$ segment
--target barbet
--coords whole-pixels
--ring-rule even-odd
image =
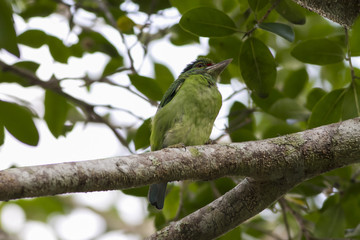
[[[159,106],[156,114],[152,121],[152,129],[150,138],[151,150],[153,151],[168,147],[179,145],[191,146],[196,145],[202,145],[208,141],[216,118],[222,105],[222,98],[216,84],[218,78],[221,73],[233,59],[228,59],[216,64],[208,58],[198,58],[197,60],[186,66],[178,78],[171,85],[164,95]],[[150,203],[158,209],[163,209],[167,183],[154,184],[150,186],[148,197]]]

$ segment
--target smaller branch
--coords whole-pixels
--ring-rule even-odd
[[[293,215],[299,226],[301,231],[304,236],[306,240],[312,240],[316,239],[312,237],[310,232],[309,231],[306,226],[306,222],[300,214],[292,208],[284,198],[280,198],[282,199],[279,199],[279,202],[282,207],[283,208],[288,211]]]
[[[18,66],[9,65],[1,61],[0,62],[0,67],[4,72],[9,71],[28,80],[30,85],[35,85],[40,87],[46,90],[50,90],[64,97],[71,102],[80,107],[87,116],[89,120],[94,120],[105,124],[111,129],[122,145],[126,147],[130,152],[132,152],[126,140],[109,122],[94,111],[95,106],[88,103],[84,101],[74,97],[63,91],[59,84],[59,80],[53,77],[53,78],[46,82],[40,79],[33,73],[25,69],[17,67]]]
[[[134,66],[134,62],[133,58],[131,54],[131,50],[128,45],[126,41],[125,36],[120,29],[119,29],[116,21],[108,8],[107,3],[106,4],[105,0],[98,0],[98,4],[99,8],[103,11],[106,17],[110,23],[114,28],[118,30],[119,33],[123,43],[126,49],[127,55],[129,59],[130,63],[130,69],[134,75],[135,74],[138,73],[137,72]]]
[[[278,200],[278,201],[282,210],[282,214],[283,216],[284,222],[286,229],[288,240],[291,240],[292,239],[290,231],[290,229],[288,221],[286,214],[287,210],[285,203],[286,203],[286,201],[283,197]]]
[[[258,21],[257,22],[257,23],[250,31],[246,32],[242,38],[243,40],[246,37],[250,36],[258,27],[257,25],[263,22],[269,15],[273,9],[277,6],[280,1],[281,0],[276,0],[272,5],[267,11],[263,17]]]
[[[347,49],[347,61],[349,62],[349,66],[350,70],[352,83],[351,86],[353,90],[354,94],[356,110],[357,110],[357,116],[360,116],[360,110],[358,98],[355,82],[356,78],[360,78],[355,75],[355,73],[354,68],[352,64],[351,46],[350,45],[348,29],[345,27],[344,26],[345,34],[345,41]]]

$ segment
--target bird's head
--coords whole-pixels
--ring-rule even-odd
[[[207,58],[201,57],[198,58],[198,59],[191,63],[187,65],[185,69],[183,70],[181,74],[189,75],[198,74],[207,74],[211,75],[214,79],[217,79],[222,72],[232,60],[233,59],[228,59],[218,63],[215,63],[211,60]]]

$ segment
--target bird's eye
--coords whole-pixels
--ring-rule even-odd
[[[205,66],[203,63],[200,63],[196,66],[199,68],[201,68]]]

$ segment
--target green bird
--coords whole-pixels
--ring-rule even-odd
[[[182,145],[189,146],[205,144],[209,139],[214,123],[222,104],[222,97],[217,87],[216,83],[219,76],[222,72],[233,59],[228,59],[216,64],[210,59],[200,57],[195,61],[187,65],[178,78],[171,85],[164,95],[158,108],[157,112],[152,121],[152,129],[150,139],[151,150],[153,151],[176,145]],[[158,209],[163,209],[167,182],[150,185],[149,194],[148,193],[149,202]]]

